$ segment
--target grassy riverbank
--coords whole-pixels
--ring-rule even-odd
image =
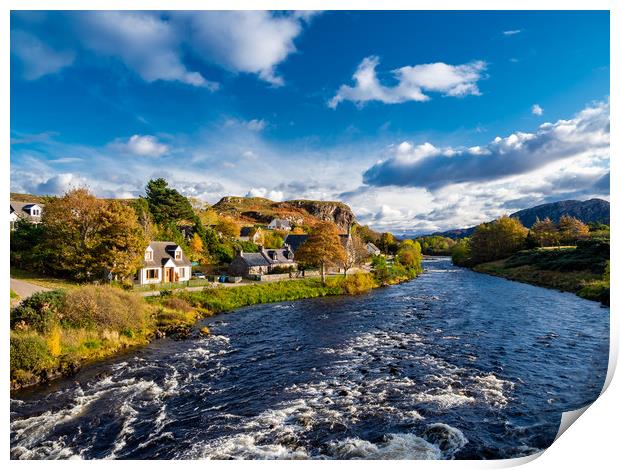
[[[512,280],[574,293],[586,299],[598,301],[609,306],[609,244],[591,243],[575,247],[567,247],[552,249],[541,248],[521,251],[506,259],[480,264],[473,267],[475,271],[502,277]]]
[[[10,362],[11,388],[16,389],[72,374],[87,362],[108,357],[128,347],[143,345],[156,338],[171,334],[184,337],[200,318],[250,305],[337,295],[357,295],[377,287],[413,279],[419,272],[398,267],[378,276],[364,273],[328,278],[324,286],[319,279],[285,281],[236,287],[207,288],[195,292],[179,291],[148,299],[112,286],[85,286],[38,293],[25,300],[11,312]]]

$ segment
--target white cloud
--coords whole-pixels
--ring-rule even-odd
[[[531,109],[531,113],[534,115],[539,116],[543,115],[544,111],[542,107],[538,104],[534,104]]]
[[[73,51],[55,51],[46,44],[33,35],[20,30],[13,30],[11,33],[11,52],[20,59],[23,70],[23,76],[28,80],[35,80],[43,76],[57,72],[73,63],[75,55]]]
[[[213,90],[217,89],[217,83],[206,80],[199,72],[188,70],[182,62],[180,55],[180,38],[170,24],[158,15],[142,12],[97,11],[78,13],[74,20],[78,27],[83,44],[89,49],[101,54],[120,57],[127,67],[135,71],[147,82],[159,80],[178,81],[195,86],[203,86]]]
[[[234,72],[255,73],[263,80],[277,86],[282,85],[285,80],[277,74],[276,67],[295,51],[294,39],[302,32],[304,21],[308,20],[312,13],[296,14],[276,14],[266,11],[206,11],[192,13],[181,16],[189,21],[191,32],[190,42],[197,53],[206,59]]]
[[[155,157],[159,157],[169,152],[169,148],[167,145],[160,143],[156,137],[148,135],[137,135],[137,134],[130,137],[126,144],[122,144],[121,146],[131,153],[138,156]]]
[[[522,32],[522,30],[520,29],[516,29],[514,30],[506,30],[502,32],[504,36],[513,36],[518,34]]]
[[[245,197],[255,197],[266,198],[270,199],[274,201],[282,201],[284,198],[284,194],[282,191],[274,190],[268,190],[262,186],[258,188],[252,188],[246,193]]]
[[[62,173],[53,176],[37,185],[35,190],[37,194],[52,195],[61,195],[70,190],[87,186],[86,180],[71,173]]]
[[[366,58],[361,62],[353,76],[355,86],[342,85],[335,96],[328,103],[328,107],[335,108],[342,102],[346,100],[351,101],[359,105],[369,101],[378,101],[388,104],[402,103],[408,101],[426,101],[431,98],[425,93],[436,92],[448,96],[480,95],[477,84],[486,68],[486,63],[482,61],[475,61],[461,65],[449,65],[442,62],[402,67],[391,72],[398,83],[391,87],[382,85],[377,76],[376,69],[379,63],[379,57],[372,56]]]
[[[249,130],[256,131],[261,131],[265,128],[267,124],[265,120],[259,119],[252,119],[247,123],[247,127]]]

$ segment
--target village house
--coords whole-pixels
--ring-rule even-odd
[[[297,264],[294,260],[294,255],[289,246],[285,245],[282,249],[266,249],[260,246],[258,253],[247,253],[240,251],[230,264],[228,270],[231,275],[242,276],[269,274],[275,271],[296,270]]]
[[[20,219],[35,224],[41,223],[41,218],[44,205],[35,203],[15,201],[10,201],[10,226],[11,230],[15,229],[16,224]]]
[[[370,242],[366,244],[366,248],[369,254],[373,256],[378,256],[382,253],[381,252],[377,246]]]
[[[185,256],[181,247],[173,242],[163,241],[151,241],[146,249],[143,261],[143,266],[138,272],[136,276],[136,284],[153,284],[165,282],[175,282],[188,281],[191,277],[191,263]]]
[[[280,230],[289,231],[292,229],[291,225],[289,221],[285,219],[275,218],[269,223],[268,228],[270,230]]]
[[[242,227],[240,230],[240,235],[238,239],[241,241],[248,241],[252,242],[256,244],[260,243],[263,235],[260,227],[256,228],[251,226],[247,227]]]

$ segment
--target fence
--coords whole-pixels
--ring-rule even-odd
[[[133,290],[140,292],[146,291],[169,290],[173,289],[189,287],[193,287],[208,286],[213,283],[206,279],[191,279],[186,281],[170,283],[144,284],[145,285],[134,284]]]

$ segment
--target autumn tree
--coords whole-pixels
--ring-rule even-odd
[[[561,243],[567,245],[574,245],[576,242],[589,236],[589,227],[578,219],[570,216],[562,216],[559,220],[558,226]]]
[[[305,243],[302,244],[295,254],[295,259],[299,262],[312,266],[320,267],[322,283],[325,283],[326,266],[336,266],[344,262],[346,255],[345,250],[340,240],[337,227],[332,222],[321,222],[316,224]]]
[[[518,219],[503,216],[493,222],[480,224],[475,230],[470,240],[470,244],[472,261],[476,263],[481,263],[504,258],[524,248],[525,242],[528,232]]]
[[[400,264],[408,268],[414,269],[417,273],[422,271],[422,252],[420,242],[407,239],[400,244],[397,253],[397,259]]]
[[[542,247],[559,245],[560,235],[558,228],[554,222],[547,217],[541,221],[537,218],[535,223],[531,226],[529,237],[534,245]]]
[[[239,237],[240,231],[239,225],[236,221],[229,217],[224,216],[220,216],[219,220],[215,226],[215,230],[220,233],[223,237],[235,238]]]
[[[370,258],[370,256],[362,239],[356,235],[352,235],[348,241],[345,251],[346,256],[345,257],[340,264],[340,265],[344,271],[345,278],[350,269],[361,265]]]
[[[453,246],[451,250],[452,261],[454,265],[461,266],[469,266],[471,263],[471,250],[469,238],[464,238],[457,241]]]
[[[135,211],[130,207],[117,201],[105,201],[97,198],[84,188],[69,191],[62,197],[47,204],[42,219],[45,235],[44,244],[50,254],[47,264],[52,269],[78,280],[90,280],[111,272],[114,277],[123,279],[135,273],[139,266],[147,243],[137,219]]]
[[[190,242],[189,247],[194,259],[197,261],[202,261],[204,258],[204,254],[203,252],[204,248],[204,244],[202,238],[196,233],[194,233]]]
[[[384,253],[389,254],[395,254],[398,246],[398,243],[392,233],[386,232],[382,233],[377,243],[378,248]]]

